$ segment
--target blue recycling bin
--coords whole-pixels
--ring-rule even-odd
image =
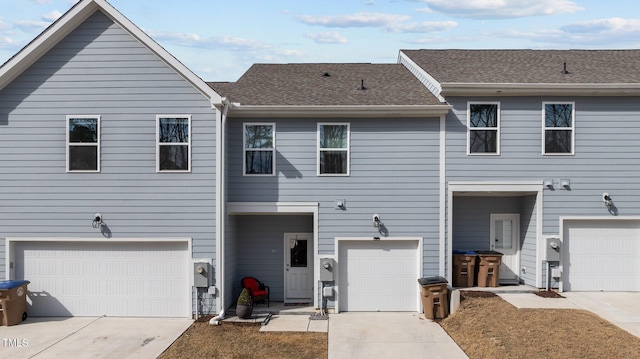
[[[30,282],[26,280],[7,280],[3,281],[0,281],[0,321],[4,327],[18,324],[27,319],[27,286]]]

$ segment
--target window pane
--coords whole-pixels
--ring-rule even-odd
[[[470,104],[470,126],[473,128],[498,128],[498,117],[497,119],[498,111],[498,104]]]
[[[159,118],[159,143],[189,143],[189,118]]]
[[[470,153],[497,153],[497,130],[471,130],[469,132],[470,140]]]
[[[320,151],[320,174],[347,174],[347,151]]]
[[[334,149],[343,148],[345,149],[348,148],[348,125],[320,125],[320,148],[330,148]]]
[[[294,243],[294,247],[290,249],[291,267],[307,267],[307,240],[296,240],[292,243]]]
[[[246,125],[245,128],[245,148],[273,148],[273,125]]]
[[[273,151],[246,151],[246,174],[273,174]]]
[[[557,127],[572,128],[572,104],[545,104],[545,127]]]
[[[159,166],[160,170],[189,170],[189,145],[159,145],[160,157],[160,161]]]
[[[572,153],[572,130],[545,130],[545,153]]]
[[[95,118],[73,118],[69,120],[69,143],[97,143],[98,139],[98,120]]]
[[[69,146],[69,171],[97,171],[98,160],[98,153],[97,146]]]

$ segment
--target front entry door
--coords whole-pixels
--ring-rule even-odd
[[[519,253],[519,214],[491,214],[490,241],[490,249],[503,253],[502,262],[500,266],[499,279],[501,283],[518,283]]]
[[[313,251],[312,234],[285,234],[285,246],[284,250],[285,254],[285,302],[296,302],[311,301],[313,298]]]

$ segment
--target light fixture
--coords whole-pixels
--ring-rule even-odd
[[[605,193],[602,194],[602,199],[606,207],[609,208],[613,205],[613,202],[609,194],[605,192]]]
[[[382,224],[379,214],[374,214],[373,217],[373,224],[374,228],[380,228]]]
[[[570,189],[570,180],[568,179],[560,179],[560,183],[561,187],[565,188],[566,189]]]
[[[544,186],[549,189],[551,190],[555,189],[554,188],[553,180],[551,179],[546,179],[548,180],[544,180]]]
[[[102,216],[100,213],[96,213],[92,222],[92,227],[98,229],[96,228],[100,228],[103,224],[102,220]]]

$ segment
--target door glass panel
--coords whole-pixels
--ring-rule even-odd
[[[495,223],[495,247],[502,249],[512,249],[512,236],[513,230],[512,232],[513,225],[511,220],[497,220]]]
[[[291,267],[307,267],[307,240],[291,240],[290,251]]]

